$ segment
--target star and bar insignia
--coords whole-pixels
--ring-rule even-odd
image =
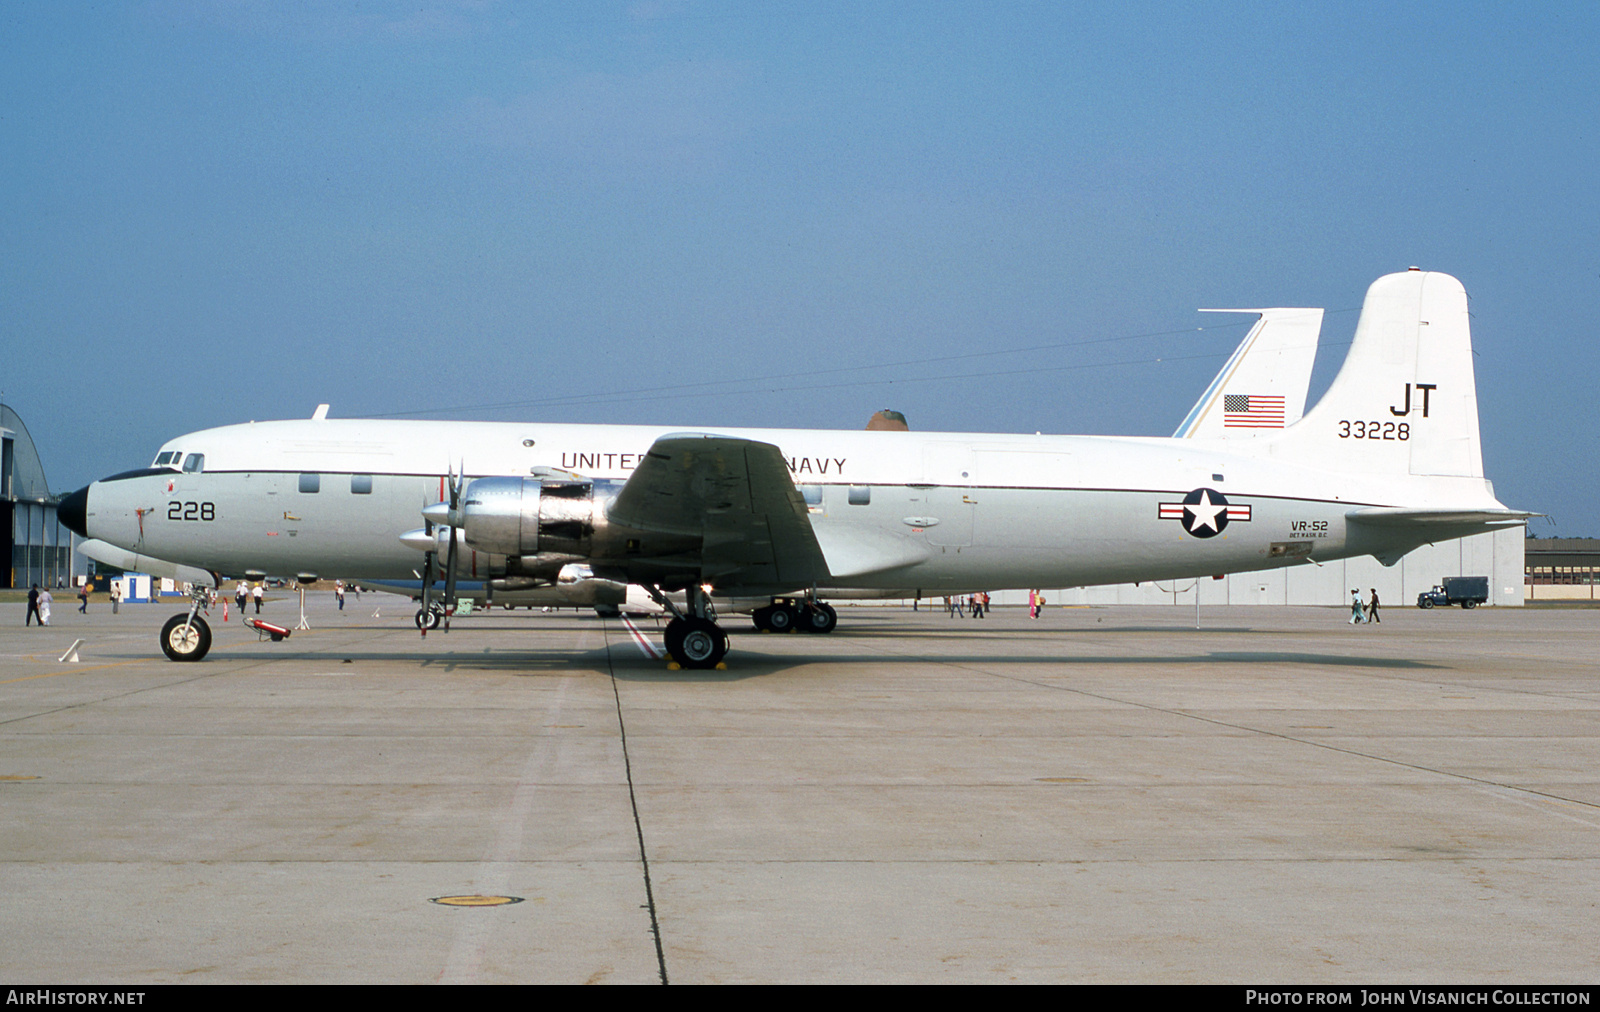
[[[1179,520],[1187,533],[1198,538],[1209,538],[1221,533],[1231,521],[1251,521],[1251,506],[1247,504],[1230,505],[1225,497],[1215,489],[1201,488],[1190,492],[1179,503],[1159,503],[1158,518],[1164,520]]]

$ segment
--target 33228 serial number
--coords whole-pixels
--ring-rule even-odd
[[[1355,420],[1342,420],[1338,423],[1340,438],[1368,439],[1396,441],[1405,441],[1409,439],[1410,428],[1408,423],[1404,423]]]

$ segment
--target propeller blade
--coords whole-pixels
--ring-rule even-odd
[[[436,551],[430,550],[425,553],[425,562],[422,581],[421,606],[425,612],[431,604],[431,597]],[[425,521],[425,531],[430,537],[433,533],[433,523]]]
[[[448,633],[450,619],[455,606],[456,565],[457,549],[456,533],[454,529],[449,529],[450,541],[447,552],[447,561],[445,565],[445,608],[444,629]]]
[[[445,568],[445,607],[444,628],[445,632],[449,632],[450,618],[455,608],[456,563],[458,543],[456,528],[447,526],[446,530],[449,538]],[[450,477],[450,512],[453,518],[458,515],[462,485],[464,481],[464,461],[459,476],[453,471]]]

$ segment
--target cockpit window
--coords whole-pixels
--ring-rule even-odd
[[[178,451],[166,451],[159,454],[152,466],[157,467],[167,466],[175,463],[180,454]]]
[[[205,455],[198,453],[189,453],[184,461],[182,470],[187,473],[196,473],[204,471]]]

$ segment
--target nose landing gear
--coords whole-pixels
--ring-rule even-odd
[[[185,662],[198,661],[208,653],[212,642],[212,632],[204,619],[196,615],[177,614],[171,617],[161,629],[160,642],[163,652],[172,661]]]
[[[212,634],[208,624],[198,613],[208,598],[208,592],[197,585],[190,590],[191,604],[188,613],[172,616],[163,626],[159,639],[163,651],[170,660],[180,662],[199,661],[207,654],[212,644]]]

